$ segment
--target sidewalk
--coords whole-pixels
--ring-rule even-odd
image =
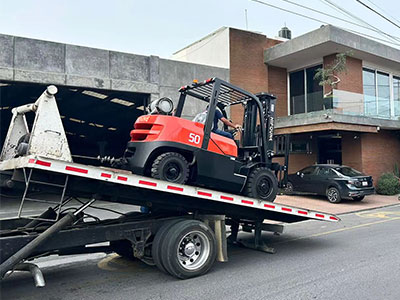
[[[353,201],[349,200],[342,200],[342,202],[335,204],[330,203],[326,198],[322,196],[302,195],[278,195],[275,201],[275,203],[288,205],[305,208],[307,209],[321,211],[328,213],[341,214],[359,211],[369,209],[382,207],[390,205],[399,204],[398,195],[391,196],[377,195],[373,195],[367,196],[360,202]]]

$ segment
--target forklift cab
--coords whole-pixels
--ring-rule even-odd
[[[190,86],[185,86],[180,89],[180,96],[175,116],[180,117],[187,97],[188,95],[203,101],[208,102],[208,109],[198,114],[193,121],[204,124],[204,136],[201,147],[207,149],[211,134],[214,120],[215,112],[218,108],[227,119],[226,108],[236,105],[242,105],[244,109],[243,125],[237,141],[238,153],[237,159],[242,160],[250,160],[264,164],[270,168],[273,154],[274,140],[274,117],[276,97],[267,93],[261,93],[254,95],[231,84],[217,78],[212,78],[200,83],[195,83]],[[228,130],[225,126],[224,131]]]

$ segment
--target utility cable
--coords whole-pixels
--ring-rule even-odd
[[[299,16],[315,21],[321,23],[328,25],[330,25],[330,23],[323,20],[312,17],[286,9],[270,4],[269,3],[258,0],[249,0],[255,2],[280,10]],[[389,41],[386,39],[378,38],[374,36],[369,35],[352,30],[340,27],[339,28],[353,32],[362,35],[381,41],[388,43],[393,45],[400,46],[400,43],[396,43],[391,41]]]
[[[363,2],[359,0],[355,0],[362,5],[375,13],[392,24],[397,27],[400,28],[400,26],[392,21],[392,20],[389,19],[385,16],[380,13]]]
[[[332,1],[328,0],[322,0],[325,2],[334,7],[338,9],[352,18],[365,25],[376,30],[380,35],[388,37],[393,40],[397,42],[400,42],[400,38],[399,37],[391,36],[391,35],[384,32],[378,28],[372,25],[355,15],[348,11]]]
[[[330,14],[324,12],[295,2],[288,0],[282,0],[280,1],[286,2],[290,4],[295,5],[302,8],[318,13],[335,19],[360,27],[365,29],[379,33],[380,31],[373,29],[368,26],[365,26],[358,23],[353,22],[337,16]]]
[[[366,0],[374,6],[379,9],[383,12],[390,16],[391,18],[400,23],[400,20],[395,17],[391,14],[376,4],[371,1],[372,0]]]

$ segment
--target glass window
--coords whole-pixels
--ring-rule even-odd
[[[377,81],[378,103],[378,115],[388,117],[390,117],[390,87],[389,74],[378,72],[377,73]]]
[[[316,167],[312,166],[311,167],[307,167],[301,170],[300,173],[302,173],[306,175],[309,175],[315,173]]]
[[[377,115],[376,104],[376,87],[375,70],[363,69],[363,87],[364,99],[365,115],[370,116],[372,116]]]
[[[353,177],[354,176],[363,176],[363,173],[360,172],[352,168],[348,167],[339,167],[334,169],[339,172],[341,174],[345,176]]]
[[[314,79],[315,74],[318,68],[322,68],[322,65],[312,67],[291,73],[289,74],[290,86],[290,108],[291,114],[296,114],[315,111],[322,110],[323,108],[323,87],[319,85],[319,81]]]
[[[306,69],[307,94],[307,112],[309,112],[323,110],[323,87],[319,85],[319,81],[318,80],[314,80],[315,73],[317,72],[317,69],[322,67],[322,65],[321,65],[309,68]]]
[[[394,111],[394,116],[399,117],[400,117],[400,77],[393,76],[393,85]]]
[[[295,72],[289,74],[290,82],[290,108],[291,114],[295,114],[304,113],[305,111],[305,95],[304,90],[305,92],[304,70],[299,71]]]

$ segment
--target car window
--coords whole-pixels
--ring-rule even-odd
[[[320,167],[319,170],[318,175],[322,176],[331,177],[337,177],[337,175],[331,168],[327,167]]]
[[[350,176],[348,177],[357,176],[363,176],[364,174],[352,168],[348,167],[338,167],[334,169],[336,170],[336,171],[345,176]]]
[[[310,167],[308,167],[301,170],[300,173],[302,173],[306,175],[314,174],[314,173],[316,169],[316,167],[312,166]]]

